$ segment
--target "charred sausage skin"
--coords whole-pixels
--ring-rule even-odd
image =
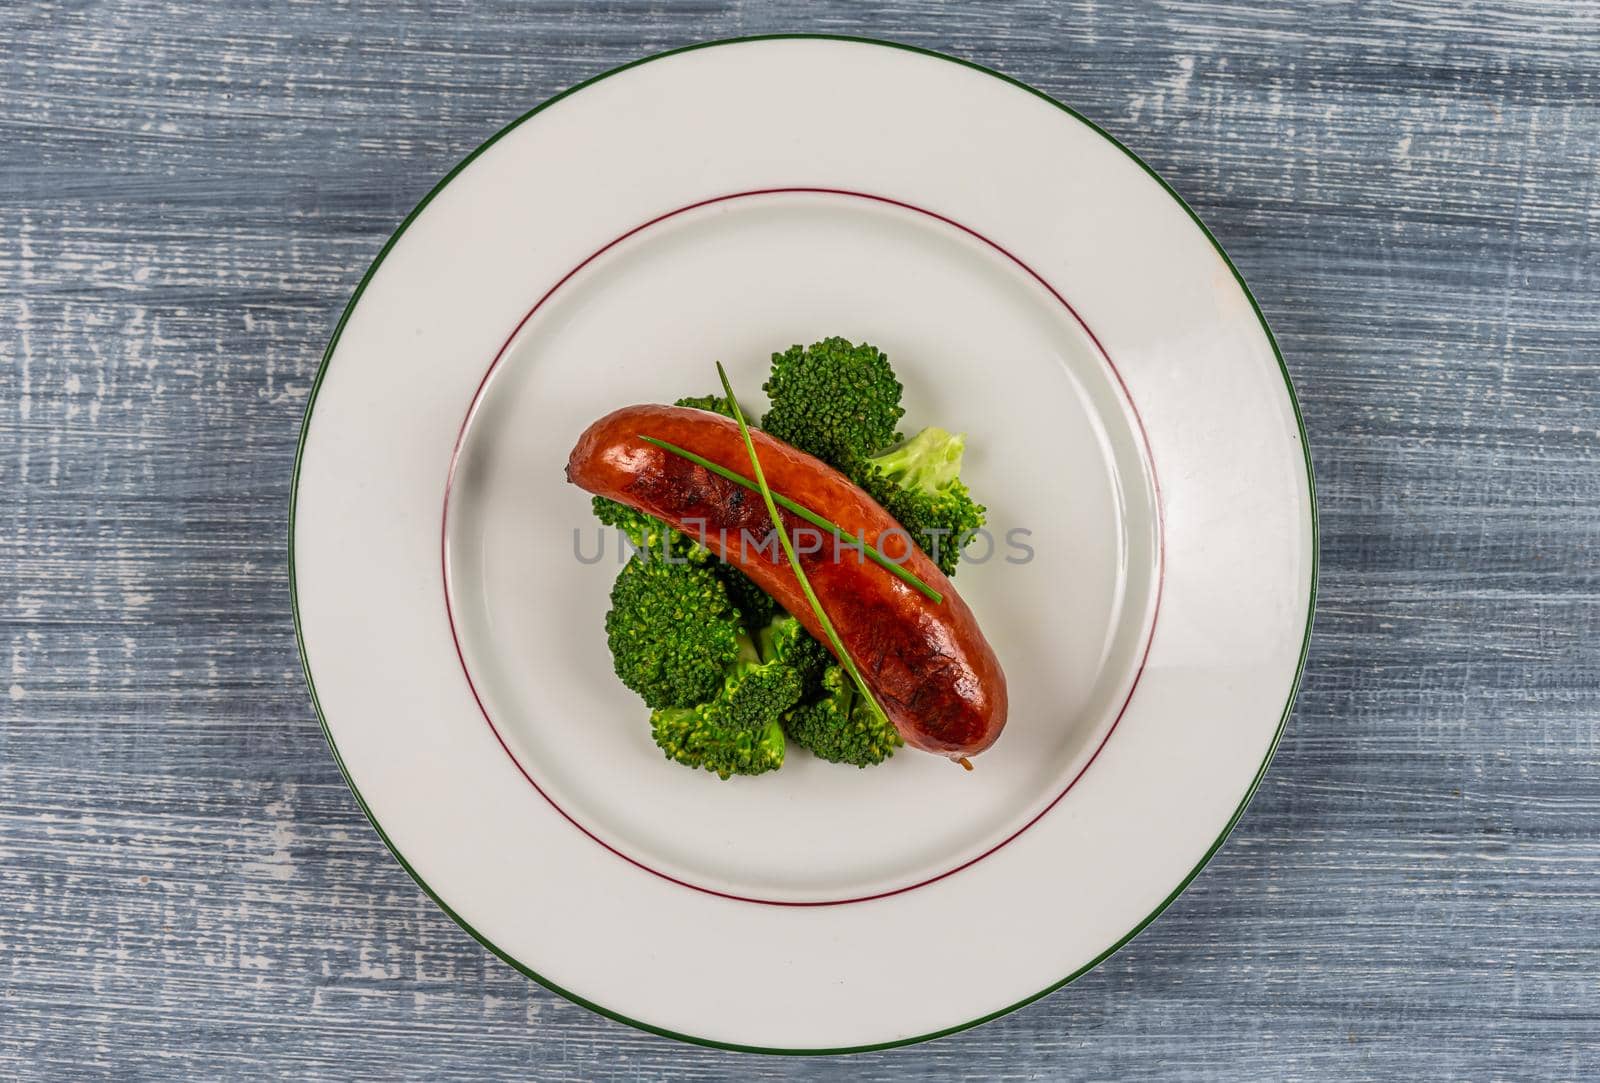
[[[840,636],[891,721],[909,745],[953,758],[975,755],[993,744],[1007,720],[1007,688],[1002,668],[969,609],[940,570],[869,495],[822,461],[753,429],[752,434],[770,488],[841,527],[844,545],[796,517],[784,520],[812,586]],[[672,443],[749,478],[750,462],[736,422],[704,410],[640,404],[617,410],[592,424],[577,441],[566,468],[567,480],[592,493],[625,503],[669,522],[743,570],[823,643],[828,641],[775,539],[763,547],[772,527],[762,496],[639,438],[644,435]],[[939,604],[858,553],[855,535],[894,559],[944,597]]]

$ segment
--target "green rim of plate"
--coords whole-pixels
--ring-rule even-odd
[[[362,811],[399,864],[441,910],[485,948],[526,977],[570,1001],[606,1017],[655,1035],[722,1050],[779,1055],[824,1056],[883,1050],[925,1042],[976,1027],[1033,1003],[1089,972],[1144,930],[1186,889],[1219,850],[1244,813],[1266,773],[1282,737],[1304,673],[1316,605],[1320,549],[1318,511],[1309,441],[1297,396],[1283,356],[1258,303],[1236,266],[1198,215],[1158,173],[1121,142],[1084,115],[1032,86],[983,65],[916,46],[859,36],[793,33],[737,37],[701,42],[643,57],[609,70],[564,90],[510,122],[461,160],[433,186],[388,239],[362,277],[334,329],[312,385],[295,454],[288,517],[288,572],[295,636],[311,701],[335,762]],[[1311,576],[1304,636],[1293,682],[1273,739],[1252,782],[1218,838],[1189,873],[1153,911],[1092,961],[1043,989],[1012,1004],[966,1022],[916,1036],[872,1044],[836,1048],[792,1049],[735,1044],[686,1034],[642,1022],[585,999],[547,979],[499,948],[452,910],[406,860],[378,822],[343,761],[318,698],[303,634],[296,582],[294,546],[297,495],[306,442],[318,392],[348,320],[380,265],[413,221],[456,176],[492,145],[544,109],[606,78],[653,61],[706,48],[773,40],[826,40],[887,47],[946,61],[992,76],[1048,102],[1087,126],[1133,160],[1176,201],[1217,251],[1248,300],[1276,358],[1295,417],[1305,464],[1311,520]]]

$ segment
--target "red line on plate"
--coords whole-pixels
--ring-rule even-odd
[[[1165,570],[1165,522],[1159,480],[1146,428],[1122,376],[1097,336],[1074,308],[1044,277],[1006,248],[972,228],[945,215],[891,197],[837,188],[810,186],[789,186],[748,190],[702,199],[656,216],[620,234],[582,260],[539,297],[506,338],[476,388],[453,446],[444,496],[440,530],[440,555],[446,611],[458,660],[475,703],[494,736],[523,777],[555,811],[594,843],[631,865],[671,883],[709,895],[754,904],[790,907],[834,906],[865,902],[909,892],[943,880],[980,862],[1019,837],[1052,810],[1080,780],[1100,755],[1128,709],[1147,663],[1160,610]],[[462,445],[486,386],[518,334],[547,301],[586,266],[622,242],[666,220],[697,209],[738,199],[779,194],[820,194],[857,198],[905,209],[943,223],[981,242],[1027,273],[1069,313],[1093,343],[1113,377],[1134,419],[1151,473],[1157,513],[1157,567],[1156,590],[1149,631],[1132,684],[1111,725],[1087,761],[1060,792],[1047,805],[1014,832],[977,855],[945,871],[912,884],[867,895],[831,900],[777,900],[741,895],[699,885],[657,869],[619,850],[580,823],[546,792],[517,758],[494,722],[473,681],[456,626],[447,551],[449,505]]]

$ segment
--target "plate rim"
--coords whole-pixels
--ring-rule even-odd
[[[1083,113],[1023,81],[976,62],[920,46],[865,36],[818,33],[770,33],[706,40],[639,57],[570,86],[514,118],[467,154],[436,182],[395,228],[364,272],[337,320],[307,395],[293,462],[287,521],[287,562],[289,593],[296,644],[311,703],[335,763],[362,812],[396,861],[440,910],[482,946],[519,973],[569,1001],[605,1017],[655,1035],[719,1050],[791,1056],[824,1056],[884,1050],[930,1041],[979,1026],[1040,1000],[1097,967],[1142,932],[1182,894],[1226,842],[1258,790],[1280,744],[1303,681],[1316,612],[1320,558],[1320,524],[1311,447],[1299,399],[1279,345],[1252,291],[1216,237],[1178,192],[1140,156]],[[732,1043],[671,1030],[637,1020],[584,998],[551,981],[498,947],[455,912],[412,867],[378,822],[346,767],[327,721],[316,690],[302,626],[295,565],[296,508],[307,437],[318,394],[344,330],[374,276],[400,238],[428,206],[467,166],[522,124],[559,101],[608,78],[653,61],[708,48],[777,40],[819,40],[885,47],[953,63],[995,78],[1026,92],[1068,114],[1129,158],[1174,200],[1217,253],[1246,298],[1276,360],[1299,435],[1308,495],[1310,558],[1307,610],[1301,647],[1286,701],[1262,762],[1220,834],[1195,865],[1148,915],[1086,964],[1035,993],[977,1018],[919,1035],[882,1042],[832,1048],[785,1048]]]

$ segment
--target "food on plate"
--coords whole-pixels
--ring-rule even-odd
[[[953,575],[961,556],[960,539],[981,528],[985,520],[985,509],[974,501],[958,477],[966,439],[936,427],[927,427],[902,445],[862,460],[860,471],[850,475],[890,513],[935,560],[945,575]]]
[[[775,355],[766,389],[772,403],[758,430],[748,429],[730,394],[622,408],[593,423],[577,442],[567,464],[568,479],[593,494],[596,517],[626,534],[637,549],[617,578],[605,627],[618,676],[652,708],[651,731],[668,758],[722,775],[763,773],[783,765],[786,738],[826,760],[863,766],[881,763],[903,743],[962,761],[992,745],[1006,721],[1006,677],[969,608],[950,585],[965,534],[982,526],[985,512],[959,480],[964,439],[933,427],[897,445],[901,387],[881,350],[835,338]],[[773,531],[775,511],[784,534]]]
[[[652,735],[669,758],[689,766],[704,767],[726,777],[731,774],[759,774],[782,766],[785,749],[784,720],[813,682],[820,680],[830,660],[825,648],[806,633],[797,620],[787,615],[775,619],[754,637],[741,632],[738,654],[725,671],[722,686],[711,696],[690,706],[658,707],[651,715]]]
[[[773,356],[771,372],[763,387],[771,403],[760,427],[772,436],[837,466],[896,444],[898,423],[905,413],[900,401],[903,389],[885,355],[871,344],[852,345],[845,338],[831,337],[806,348],[796,346]]]

